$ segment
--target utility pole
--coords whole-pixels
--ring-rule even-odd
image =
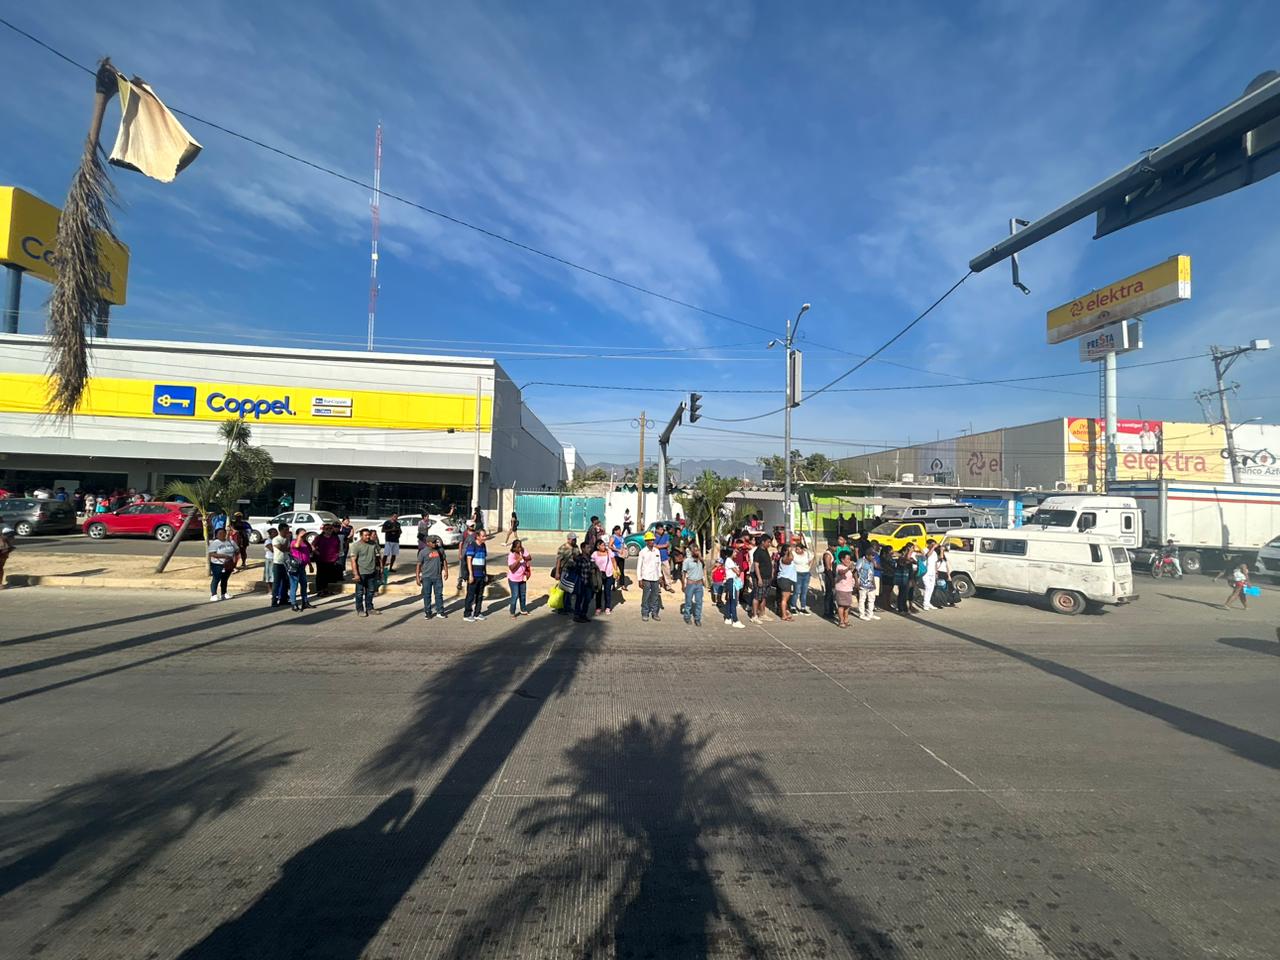
[[[784,520],[787,535],[791,534],[793,523],[793,512],[791,498],[791,442],[792,408],[799,405],[801,362],[801,353],[793,348],[794,341],[800,319],[804,313],[810,309],[810,303],[804,303],[797,314],[794,320],[788,319],[785,339],[781,341],[784,346],[785,373],[784,432]],[[780,341],[774,340],[767,345],[770,349]]]
[[[1210,349],[1215,371],[1216,391],[1202,391],[1199,397],[1216,394],[1219,402],[1220,422],[1224,429],[1227,453],[1232,483],[1238,483],[1238,467],[1233,428],[1231,421],[1227,393],[1239,386],[1235,383],[1228,387],[1224,383],[1224,378],[1230,368],[1238,358],[1250,352],[1266,350],[1271,348],[1270,339],[1254,339],[1249,345],[1225,348],[1214,345]]]
[[[475,434],[472,479],[472,509],[473,515],[480,502],[480,464],[481,442],[482,402],[482,391],[483,381],[481,377],[476,377]]]
[[[1117,353],[1113,350],[1107,352],[1104,359],[1105,427],[1105,489],[1107,493],[1117,479],[1118,457],[1118,439],[1116,387]]]
[[[644,451],[645,432],[647,423],[645,411],[642,410],[638,422],[640,434],[639,441],[639,462],[637,474],[638,488],[637,529],[642,533],[645,528],[645,502],[644,479],[645,456]]]
[[[373,194],[370,204],[372,232],[371,259],[368,315],[367,350],[373,351],[376,317],[376,309],[379,290],[378,276],[380,225],[380,179],[383,148],[381,122],[377,126],[375,140],[375,163],[373,185]]]

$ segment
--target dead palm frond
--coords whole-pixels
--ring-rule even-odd
[[[107,101],[118,90],[117,75],[108,58],[102,61],[95,76],[96,96],[90,130],[59,221],[56,242],[58,272],[49,311],[50,360],[49,369],[53,384],[49,401],[52,412],[59,417],[69,417],[77,407],[89,378],[87,328],[97,316],[102,290],[109,285],[99,248],[101,235],[114,239],[109,204],[115,195],[99,153],[98,138]]]

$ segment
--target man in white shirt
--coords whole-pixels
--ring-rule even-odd
[[[738,596],[742,586],[743,573],[739,569],[731,550],[724,560],[725,625],[735,628],[745,629],[744,625],[737,619],[737,610]]]
[[[291,534],[288,524],[282,522],[277,529],[277,535],[271,539],[272,557],[274,572],[271,595],[271,607],[289,606],[289,585],[290,579],[285,566],[285,557],[290,548]]]
[[[932,605],[932,599],[937,580],[938,571],[937,566],[937,542],[931,539],[927,541],[927,550],[924,558],[925,562],[925,572],[921,579],[923,591],[923,597],[921,609],[925,611],[938,609]]]
[[[644,534],[645,546],[640,552],[637,559],[637,576],[641,584],[642,592],[641,619],[647,622],[651,616],[653,620],[658,621],[661,608],[661,599],[660,590],[665,584],[665,576],[660,552],[654,545],[655,538],[653,532],[649,531]]]

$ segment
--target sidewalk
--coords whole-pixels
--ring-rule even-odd
[[[8,587],[28,586],[90,588],[185,590],[207,590],[209,583],[208,564],[203,560],[186,557],[173,557],[163,574],[155,573],[155,557],[91,554],[23,553],[18,549],[11,556],[6,567],[5,581]],[[266,591],[269,585],[263,580],[263,562],[252,558],[248,565],[231,574],[229,586],[231,592]],[[414,582],[414,563],[398,566],[380,595],[411,596],[421,594]],[[545,571],[536,572],[527,592],[530,603],[547,595],[551,582]],[[502,578],[490,584],[486,592],[487,599],[509,597],[506,581]],[[354,583],[347,581],[333,586],[334,592],[348,594],[354,591]],[[451,598],[457,579],[445,584],[446,599]]]

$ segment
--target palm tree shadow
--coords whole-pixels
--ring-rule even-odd
[[[550,786],[571,789],[567,797],[535,800],[517,814],[516,823],[528,836],[553,835],[572,851],[519,877],[493,897],[455,937],[450,957],[496,956],[513,935],[548,911],[547,891],[579,891],[607,884],[615,891],[580,942],[565,946],[581,956],[702,958],[723,952],[751,957],[790,952],[798,946],[796,929],[772,930],[765,919],[743,917],[722,891],[704,837],[726,837],[739,846],[743,862],[757,866],[810,900],[812,912],[832,925],[821,937],[839,936],[861,958],[891,958],[899,955],[890,937],[873,922],[863,906],[839,888],[840,880],[829,871],[825,854],[793,825],[757,807],[751,797],[779,792],[755,753],[710,757],[710,736],[695,737],[685,716],[631,718],[620,729],[602,728],[565,750],[570,771],[553,779]],[[616,863],[614,875],[603,875],[600,863]]]
[[[63,910],[62,920],[67,920],[142,872],[161,852],[205,820],[216,817],[238,805],[264,782],[271,772],[289,762],[295,752],[267,752],[267,745],[249,746],[231,734],[199,752],[164,768],[116,770],[61,789],[47,799],[0,817],[0,898],[38,880],[69,890],[84,875],[92,873],[92,886]]]
[[[545,695],[558,696],[568,689],[583,666],[599,649],[598,638],[574,635],[563,622],[541,618],[533,621],[518,620],[511,628],[486,643],[465,652],[421,686],[415,695],[413,714],[397,733],[364,763],[353,779],[360,788],[388,788],[413,781],[440,761],[456,745],[503,699],[542,664],[554,669],[539,671],[552,679]]]
[[[442,848],[553,697],[565,690],[584,660],[597,648],[597,640],[568,632],[548,619],[526,625],[462,656],[444,672],[457,683],[467,683],[469,671],[482,671],[486,657],[496,663],[481,676],[495,687],[477,687],[472,679],[460,698],[449,697],[448,683],[429,682],[421,692],[413,717],[365,769],[370,782],[386,782],[427,769],[455,744],[470,739],[414,809],[414,789],[402,788],[358,823],[332,830],[297,852],[281,869],[279,877],[249,907],[229,917],[180,955],[184,960],[237,958],[354,960],[365,954],[371,942]],[[513,655],[504,659],[502,649],[513,648]]]

